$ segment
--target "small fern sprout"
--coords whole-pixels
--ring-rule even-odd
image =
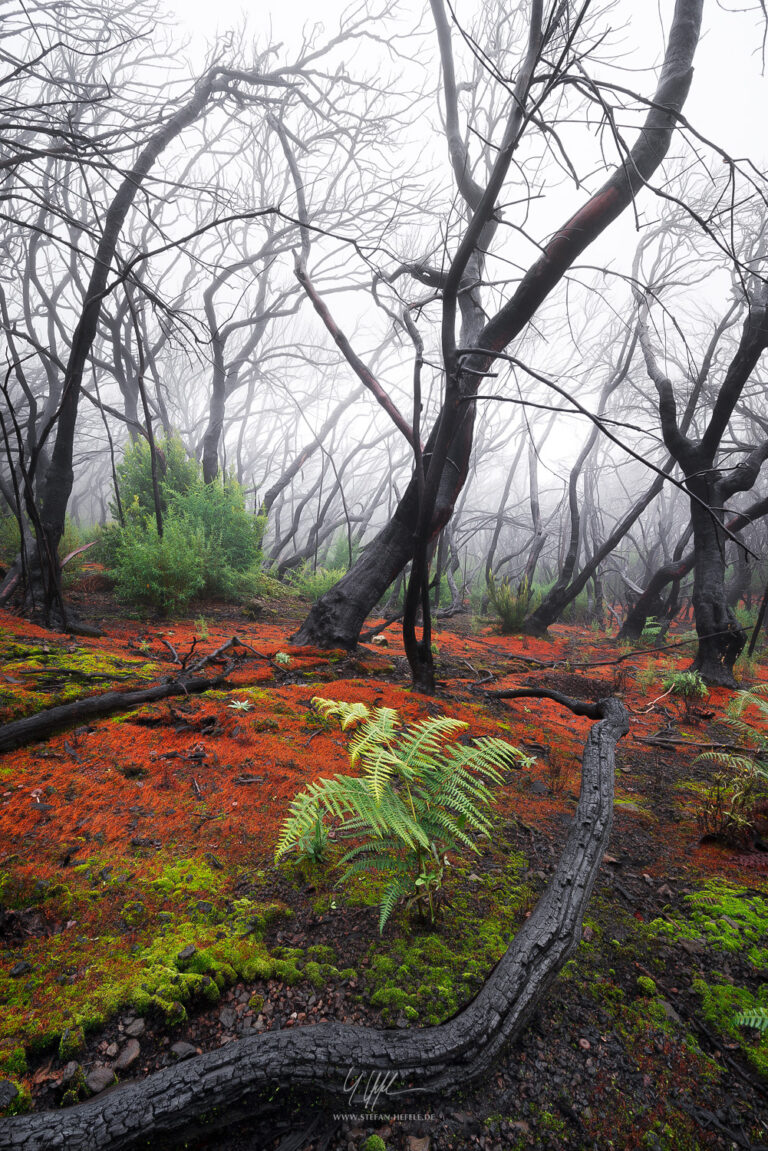
[[[314,697],[313,708],[323,719],[335,718],[343,731],[352,731],[348,758],[361,774],[317,780],[294,798],[279,836],[275,856],[277,862],[294,849],[303,857],[312,856],[308,846],[319,836],[325,820],[333,821],[336,839],[355,841],[337,865],[345,870],[339,884],[365,872],[383,876],[385,883],[380,902],[379,927],[382,931],[397,904],[404,899],[433,923],[438,912],[450,850],[479,851],[472,836],[491,831],[489,808],[505,771],[530,765],[531,759],[501,739],[484,737],[465,747],[455,741],[468,725],[451,717],[433,717],[405,727],[395,709]]]

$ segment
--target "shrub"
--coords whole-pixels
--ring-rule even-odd
[[[305,563],[288,575],[289,586],[298,594],[313,601],[317,600],[342,578],[346,571],[346,568],[330,568],[318,567],[314,571],[309,563]]]
[[[487,588],[490,603],[500,622],[500,629],[503,636],[520,632],[523,623],[529,612],[535,609],[541,597],[537,590],[533,589],[525,578],[514,590],[508,578],[497,581],[492,574],[488,577]]]
[[[398,900],[405,899],[433,921],[442,892],[448,852],[462,847],[478,852],[469,832],[488,832],[491,823],[485,811],[494,798],[489,785],[503,782],[499,770],[530,763],[528,757],[501,739],[482,737],[469,746],[446,743],[468,727],[465,723],[448,717],[430,718],[404,728],[395,710],[314,697],[313,704],[322,716],[338,718],[343,730],[356,729],[349,748],[350,764],[362,767],[362,777],[340,776],[316,781],[294,799],[276,845],[276,862],[293,848],[306,858],[310,843],[319,842],[326,817],[336,821],[335,837],[360,841],[342,857],[339,866],[347,868],[339,883],[361,873],[378,873],[387,880],[380,902],[379,928],[381,933]]]
[[[193,526],[190,522],[170,515],[165,521],[163,537],[159,536],[154,526],[132,523],[121,529],[116,549],[114,573],[117,597],[128,602],[150,604],[168,615],[183,610],[193,596],[203,588],[205,582],[204,569],[205,542],[202,530]]]
[[[205,484],[198,462],[187,457],[181,442],[176,438],[160,443],[163,473],[159,483],[163,520],[163,536],[160,540],[156,530],[149,447],[143,440],[129,446],[118,469],[118,484],[126,525],[110,524],[101,534],[99,558],[113,570],[119,598],[136,603],[149,603],[166,612],[181,611],[195,594],[232,599],[260,594],[264,582],[260,568],[264,521],[246,511],[243,493],[238,484],[225,478]]]
[[[663,686],[667,694],[671,694],[683,700],[686,714],[690,715],[690,710],[694,702],[706,698],[709,692],[699,672],[693,671],[671,672],[663,681]]]
[[[0,562],[11,563],[19,551],[21,538],[17,519],[12,515],[2,515],[0,519]]]
[[[151,467],[150,445],[142,438],[126,446],[122,461],[117,465],[118,487],[124,512],[128,514],[138,513],[140,517],[153,518],[155,513]],[[172,496],[186,493],[201,476],[200,467],[196,460],[190,458],[178,436],[157,441],[158,482],[162,513],[168,511],[168,501]],[[117,505],[109,505],[113,516],[117,517]]]

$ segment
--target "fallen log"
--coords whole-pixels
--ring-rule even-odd
[[[170,1137],[192,1138],[203,1115],[239,1114],[269,1086],[316,1091],[337,1099],[349,1094],[349,1081],[375,1082],[378,1096],[397,1101],[397,1109],[430,1095],[451,1093],[490,1071],[504,1049],[519,1034],[580,940],[582,919],[608,842],[612,823],[615,745],[629,728],[627,711],[619,701],[610,697],[593,706],[601,717],[591,728],[583,751],[581,797],[558,867],[542,897],[474,1000],[443,1025],[420,1029],[375,1029],[351,1024],[327,1023],[282,1030],[245,1038],[113,1090],[68,1109],[0,1120],[0,1151],[51,1151],[118,1151]],[[566,706],[583,715],[584,703],[565,699]]]
[[[0,727],[0,753],[46,738],[63,728],[123,711],[128,711],[143,704],[174,696],[200,693],[220,686],[225,680],[230,669],[212,678],[186,676],[147,688],[124,692],[111,691],[47,709]]]

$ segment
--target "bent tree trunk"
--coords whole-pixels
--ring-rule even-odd
[[[608,842],[612,822],[615,745],[629,727],[626,709],[612,697],[591,705],[557,697],[576,713],[600,719],[590,730],[584,750],[580,799],[558,868],[541,899],[474,1000],[454,1017],[434,1028],[398,1030],[330,1023],[273,1032],[245,1039],[164,1070],[72,1108],[0,1121],[0,1151],[118,1151],[172,1135],[187,1137],[200,1132],[200,1118],[214,1110],[229,1112],[257,1099],[267,1086],[320,1091],[336,1099],[344,1096],[349,1075],[382,1075],[385,1095],[403,1107],[430,1094],[453,1092],[490,1071],[504,1049],[521,1031],[579,941],[583,916]]]

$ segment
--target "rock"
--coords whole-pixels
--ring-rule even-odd
[[[178,1041],[171,1046],[171,1051],[177,1059],[183,1059],[188,1058],[197,1054],[197,1048],[188,1042],[182,1041]]]
[[[680,947],[690,955],[703,954],[706,950],[706,946],[704,940],[700,939],[684,939],[680,941]]]
[[[114,1058],[118,1054],[119,1048],[117,1043],[113,1042],[107,1046],[105,1050],[105,1054],[110,1058]]]
[[[581,1038],[578,1040],[578,1044],[581,1049],[588,1052],[591,1048],[591,1042],[585,1038]]]
[[[9,1106],[18,1096],[18,1089],[14,1083],[8,1080],[0,1080],[0,1111]]]
[[[657,894],[660,896],[667,899],[672,898],[674,894],[672,890],[668,884],[664,884],[658,889]]]
[[[97,1094],[115,1082],[115,1076],[112,1069],[104,1066],[95,1066],[89,1073],[86,1078],[86,1085],[93,1094]]]
[[[530,785],[530,790],[533,795],[541,796],[549,794],[549,788],[542,780],[532,779]]]
[[[131,1066],[139,1056],[140,1052],[140,1046],[136,1038],[130,1038],[126,1044],[115,1062],[114,1067],[117,1070],[124,1070]]]
[[[32,969],[31,964],[26,961],[19,961],[11,967],[9,974],[11,978],[17,978],[31,971]]]
[[[661,999],[661,1004],[667,1019],[674,1022],[680,1023],[681,1021],[680,1017],[672,1005],[669,1001]]]
[[[125,1027],[125,1031],[128,1036],[137,1037],[143,1034],[146,1028],[145,1022],[142,1018],[138,1018]]]
[[[194,944],[189,944],[180,951],[177,956],[177,960],[180,962],[186,962],[192,958],[196,953],[196,948]]]
[[[219,1019],[224,1028],[228,1030],[232,1028],[235,1022],[236,1016],[235,1011],[230,1007],[225,1006],[219,1013]]]
[[[407,1136],[407,1151],[430,1151],[430,1140],[429,1136],[420,1137],[414,1136]]]
[[[70,1060],[63,1069],[61,1081],[63,1085],[67,1085],[78,1077],[78,1073],[82,1073],[82,1068],[78,1062],[74,1060]]]

